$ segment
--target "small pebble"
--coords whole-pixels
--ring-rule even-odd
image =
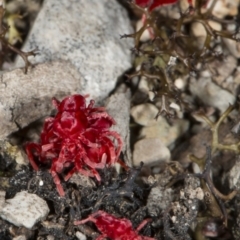
[[[27,240],[26,236],[22,235],[16,237],[14,237],[13,240]]]
[[[152,125],[157,123],[157,121],[155,118],[159,111],[155,105],[148,103],[143,103],[145,104],[140,104],[133,107],[132,107],[130,112],[135,122],[143,126],[147,126]]]
[[[170,158],[170,152],[168,148],[164,145],[160,139],[155,138],[151,138],[147,139],[148,138],[137,141],[134,146],[133,157],[133,165],[135,166],[139,166],[142,161],[146,166],[157,166],[161,163],[169,162]]]
[[[30,229],[38,222],[45,219],[49,213],[49,209],[47,203],[42,199],[35,194],[31,194],[25,191],[24,191],[17,193],[14,197],[14,198],[6,200],[5,205],[0,212],[0,217],[5,220],[15,225],[16,226],[20,227],[22,226],[27,228]]]
[[[76,237],[80,240],[86,240],[87,238],[84,234],[78,231],[76,233]]]

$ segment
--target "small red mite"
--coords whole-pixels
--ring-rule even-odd
[[[76,94],[65,98],[61,102],[54,98],[53,98],[52,102],[57,110],[57,113],[55,117],[50,117],[45,120],[39,143],[26,143],[26,152],[32,166],[35,170],[39,170],[39,167],[35,161],[36,159],[39,164],[51,164],[50,172],[56,185],[59,195],[62,196],[65,194],[58,175],[64,171],[67,170],[64,180],[67,181],[75,172],[79,172],[87,176],[94,177],[99,181],[101,180],[100,176],[97,170],[110,166],[119,161],[123,166],[124,164],[119,159],[119,157],[123,143],[120,136],[117,132],[110,131],[110,127],[115,123],[114,119],[107,113],[103,107],[94,107],[94,102],[92,99],[88,105],[86,104],[86,96]]]
[[[169,5],[174,4],[178,2],[178,0],[135,0],[135,4],[142,8],[148,8],[148,9],[150,12],[156,8],[160,7],[161,6]],[[150,27],[147,28],[147,29],[149,33],[151,39],[154,39],[155,35],[152,28]],[[143,26],[146,22],[146,16],[144,13],[142,16],[141,22],[142,20]],[[192,0],[188,0],[189,6],[192,6]]]
[[[133,229],[132,224],[129,219],[123,218],[121,219],[117,218],[113,215],[107,213],[103,211],[100,210],[92,214],[87,218],[79,221],[75,221],[73,225],[78,225],[83,224],[87,222],[93,222],[101,233],[103,233],[95,240],[101,240],[107,237],[111,239],[112,240],[157,240],[154,238],[139,235],[139,233],[138,233],[147,223],[151,221],[150,219],[146,219],[138,226],[136,230]]]

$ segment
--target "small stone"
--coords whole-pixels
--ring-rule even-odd
[[[214,61],[208,64],[208,67],[212,74],[212,79],[218,84],[216,85],[222,86],[223,82],[229,77],[232,76],[233,73],[238,64],[237,63],[237,59],[231,55],[227,57],[225,61]]]
[[[202,102],[208,106],[211,106],[216,108],[223,112],[228,108],[229,104],[234,104],[236,98],[234,95],[227,91],[223,89],[213,82],[211,78],[204,78],[196,79],[192,78],[190,81],[190,89],[191,93],[199,98]]]
[[[5,220],[15,225],[16,226],[20,227],[22,226],[27,228],[30,229],[38,222],[44,220],[47,216],[49,212],[49,209],[47,203],[42,199],[35,194],[31,194],[25,191],[24,191],[17,193],[14,198],[6,200],[5,205],[1,211],[0,212],[0,217]]]
[[[236,16],[238,14],[239,0],[217,0],[215,6],[213,10],[213,15],[219,18],[223,18],[227,16]]]
[[[136,123],[137,123],[143,126],[150,126],[156,124],[158,120],[155,119],[159,111],[155,105],[148,103],[143,103],[145,104],[140,104],[135,106],[131,108],[131,115]]]
[[[240,161],[238,160],[232,168],[227,175],[227,177],[230,189],[235,189],[240,190]]]
[[[133,165],[135,166],[139,166],[142,161],[146,166],[157,166],[162,163],[168,162],[170,158],[170,152],[168,148],[164,145],[160,139],[154,138],[145,138],[136,142],[134,146],[133,157]]]
[[[149,92],[149,83],[148,79],[144,76],[143,75],[140,79],[139,83],[138,88],[144,91]],[[141,69],[136,68],[136,72],[137,71]]]
[[[47,238],[47,240],[55,240],[55,237],[52,235],[48,235]]]
[[[26,236],[24,235],[19,235],[21,236],[14,237],[13,240],[27,240]]]
[[[180,6],[181,12],[186,12],[188,10],[189,6],[189,1],[187,0],[179,0],[179,4]],[[193,1],[193,5],[194,3],[193,7],[195,4],[195,1]]]
[[[76,233],[76,237],[80,240],[86,240],[87,238],[84,234],[78,231]]]
[[[226,46],[230,53],[236,58],[240,58],[240,42],[238,41],[226,38],[221,39],[223,40],[223,42]]]
[[[151,217],[158,217],[161,212],[161,211],[166,209],[169,205],[169,204],[173,199],[173,190],[170,188],[166,189],[163,187],[159,187],[159,186],[151,189],[151,190],[148,197],[147,204],[148,211]]]
[[[145,42],[151,39],[151,33],[150,35],[151,30],[147,29],[145,29],[140,38],[140,41]],[[143,26],[143,21],[141,18],[136,24],[136,32],[140,30]]]
[[[199,187],[195,189],[184,189],[180,190],[180,199],[187,199],[185,198],[192,199],[196,199],[194,198],[201,200],[203,200],[204,196],[204,192],[203,192],[202,188]]]
[[[193,22],[191,25],[191,34],[195,37],[197,38],[197,46],[200,50],[203,47],[206,39],[207,33],[206,29],[202,23],[197,22]],[[219,31],[223,30],[222,29],[222,25],[219,23],[212,21],[208,21],[209,26],[214,30]]]
[[[179,119],[173,120],[173,124],[171,125],[167,122],[165,118],[161,116],[159,116],[157,121],[155,120],[156,123],[154,125],[150,126],[143,127],[141,131],[140,132],[140,137],[151,138],[156,138],[160,139],[162,143],[166,146],[169,146],[175,142],[175,140],[187,131],[189,127],[189,122],[183,119]]]
[[[238,67],[236,72],[234,78],[233,77],[234,86],[239,86],[240,84],[240,67]],[[237,87],[234,88],[237,90]]]
[[[79,173],[74,173],[70,179],[69,178],[69,182],[74,183],[78,186],[82,186],[90,188],[92,188],[96,186],[95,182],[89,177]]]
[[[185,81],[181,78],[177,78],[174,82],[174,84],[178,89],[183,90],[186,85],[186,81]]]
[[[212,13],[215,16],[222,19],[227,16],[236,16],[238,13],[239,0],[217,0],[214,6]],[[186,11],[188,6],[189,6],[187,0],[180,0],[180,4],[182,11]],[[202,7],[202,11],[200,12],[204,13],[209,10],[209,6],[210,8],[213,1],[209,1]],[[196,1],[193,1],[193,6],[195,7],[196,5]]]

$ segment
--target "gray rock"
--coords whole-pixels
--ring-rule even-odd
[[[175,197],[177,193],[178,197],[179,194],[177,189],[177,192],[175,189],[171,188],[166,188],[166,185],[171,181],[172,177],[172,175],[169,170],[170,168],[167,167],[160,173],[148,176],[146,183],[153,186],[154,185],[149,194],[147,200],[147,204],[148,212],[151,217],[155,217],[159,216],[160,213],[161,215],[162,210],[166,210],[166,209]]]
[[[40,54],[30,61],[36,63],[44,62],[57,59],[68,60],[77,68],[83,79],[79,84],[81,83],[80,94],[91,94],[90,97],[99,100],[105,98],[108,94],[115,86],[117,77],[131,66],[131,59],[129,50],[133,45],[133,39],[120,39],[121,34],[133,32],[129,19],[125,10],[117,1],[101,0],[102,1],[90,0],[61,0],[57,1],[53,0],[44,1],[41,11],[37,18],[23,49],[27,51],[37,48]],[[16,62],[16,66],[23,66],[23,61],[19,57]],[[60,76],[59,81],[62,80]]]
[[[167,188],[163,187],[158,186],[151,189],[151,190],[148,197],[147,204],[148,211],[151,217],[155,217],[159,216],[160,213],[168,207],[169,207],[170,202],[173,200],[173,191],[171,188],[165,189]]]
[[[113,117],[116,122],[116,124],[112,126],[111,130],[118,132],[121,136],[123,141],[123,146],[122,150],[124,157],[124,159],[128,166],[132,166],[131,158],[130,141],[129,123],[130,119],[130,92],[128,91],[124,93],[116,93],[109,97],[106,104],[106,109],[109,114]]]
[[[133,157],[133,165],[135,166],[139,166],[142,161],[146,166],[159,166],[159,165],[169,161],[170,157],[170,152],[168,148],[164,145],[160,139],[154,138],[145,138],[136,142],[134,146]]]
[[[11,133],[18,130],[20,125],[21,129],[30,123],[44,116],[48,116],[53,108],[51,102],[52,96],[60,99],[70,94],[80,92],[81,86],[80,88],[81,77],[73,65],[67,62],[62,61],[60,62],[55,62],[36,65],[33,69],[29,70],[29,74],[24,74],[20,68],[13,71],[6,72],[0,76],[0,121],[1,125],[0,132],[0,139],[3,139]]]
[[[5,205],[0,212],[0,217],[5,220],[10,222],[16,226],[20,227],[22,226],[26,228],[30,229],[38,222],[45,219],[49,213],[49,209],[47,204],[44,200],[40,198],[35,194],[31,194],[26,192],[27,191],[23,191],[18,193],[17,193],[14,198],[6,200]]]

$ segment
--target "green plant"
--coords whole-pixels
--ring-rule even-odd
[[[144,16],[143,26],[135,33],[131,34],[126,34],[121,37],[130,37],[135,39],[135,45],[132,51],[136,54],[135,67],[140,65],[140,69],[134,73],[127,76],[131,79],[136,76],[143,76],[147,78],[149,82],[149,88],[154,94],[154,101],[161,100],[161,106],[158,115],[164,113],[171,117],[172,113],[169,108],[169,104],[175,100],[180,106],[184,106],[184,99],[181,98],[179,91],[174,84],[175,79],[190,74],[198,75],[199,72],[205,69],[207,64],[216,60],[224,60],[223,54],[218,51],[216,39],[227,38],[237,41],[239,41],[238,27],[233,31],[227,30],[228,25],[235,23],[236,19],[222,19],[213,15],[213,10],[218,0],[209,1],[201,0],[196,0],[194,5],[190,4],[186,10],[181,9],[179,2],[175,4],[179,12],[179,18],[174,17],[164,14],[160,11],[151,11],[147,8],[142,8],[137,5],[138,1],[130,1],[131,5],[141,11]],[[201,46],[198,42],[199,38],[190,34],[189,25],[194,23],[199,23],[205,28],[205,38]],[[140,40],[145,30],[150,31],[152,39],[142,44]],[[211,22],[217,23],[223,30],[217,30],[212,27]]]

